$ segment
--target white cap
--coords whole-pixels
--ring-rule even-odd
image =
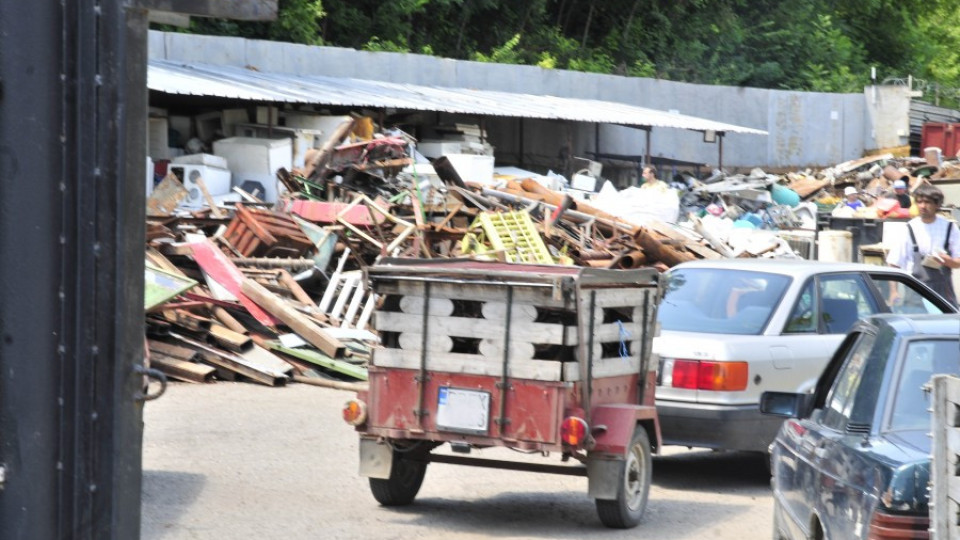
[[[858,192],[856,188],[852,186],[846,186],[844,190],[844,195],[856,195]]]

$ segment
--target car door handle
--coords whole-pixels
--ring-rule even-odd
[[[815,447],[813,453],[815,457],[821,459],[825,457],[827,453],[826,445],[824,441],[819,441]]]

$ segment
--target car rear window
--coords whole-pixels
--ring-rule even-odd
[[[960,375],[960,343],[955,339],[920,339],[911,341],[908,345],[903,358],[902,367],[898,382],[888,429],[892,430],[911,429],[930,429],[930,411],[932,407],[931,395],[922,388],[936,374],[945,374]]]
[[[727,269],[699,268],[672,269],[667,275],[665,290],[658,312],[658,319],[662,330],[745,335],[758,334],[762,332],[774,310],[779,303],[791,279],[787,276],[762,272]]]

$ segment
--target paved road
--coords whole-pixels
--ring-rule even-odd
[[[297,384],[284,388],[270,388],[254,384],[220,382],[207,385],[171,384],[166,396],[146,404],[145,415],[142,538],[146,540],[242,539],[362,539],[577,538],[684,540],[746,540],[770,538],[772,508],[768,479],[757,455],[673,449],[654,459],[654,481],[644,523],[630,531],[610,531],[600,525],[582,478],[431,464],[415,505],[400,509],[380,508],[370,494],[366,480],[357,475],[357,437],[340,419],[338,410],[351,393]],[[481,457],[515,459],[518,454],[501,449],[479,453]],[[555,463],[555,456],[540,462]]]

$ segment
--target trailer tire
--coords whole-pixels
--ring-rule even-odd
[[[407,505],[413,502],[422,484],[427,466],[426,462],[409,459],[395,451],[390,475],[388,479],[369,478],[371,492],[376,500],[383,506],[400,506]]]
[[[596,499],[596,507],[600,520],[606,527],[624,529],[631,528],[637,525],[642,519],[647,503],[652,475],[652,459],[649,439],[645,429],[641,426],[637,426],[629,446],[626,457],[622,465],[621,483],[618,487],[616,499],[610,500]]]

